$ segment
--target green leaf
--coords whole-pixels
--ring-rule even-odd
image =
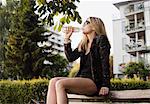
[[[69,18],[73,21],[74,21],[74,17],[73,16],[69,16]]]
[[[53,29],[56,30],[58,24],[56,24]]]
[[[78,14],[77,21],[77,22],[81,24],[82,23],[82,19]]]
[[[61,22],[65,22],[66,20],[65,16],[61,18],[60,21]]]
[[[73,15],[73,13],[69,10],[67,11],[68,15],[72,17]]]
[[[44,0],[37,0],[37,3],[40,5],[45,4],[47,2]]]
[[[58,31],[60,32],[63,25],[61,24],[59,24]]]
[[[67,24],[71,23],[70,22],[69,15],[66,20]]]
[[[80,0],[75,0],[78,2],[80,2]]]
[[[82,22],[83,21],[79,18],[78,17],[77,21],[80,25]]]
[[[40,13],[43,11],[44,7],[45,6],[41,6],[38,10],[39,14]]]
[[[56,11],[55,16],[58,16],[59,14],[59,12],[57,12]]]

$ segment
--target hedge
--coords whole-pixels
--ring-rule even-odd
[[[48,79],[44,79],[38,78],[40,79],[24,80],[19,80],[15,81],[3,80],[0,81],[0,104],[28,104],[31,100],[32,99],[41,100],[39,101],[44,100],[45,102],[46,98],[47,90],[49,81]],[[146,89],[150,88],[150,81],[146,81],[131,79],[111,79],[111,90],[122,90],[139,89]]]
[[[24,80],[20,81],[22,80],[12,81],[4,80],[0,81],[0,104],[27,104],[32,100],[30,99],[44,100],[46,99],[46,95],[48,83],[48,80],[46,79],[34,79],[32,80]]]
[[[145,81],[137,79],[111,79],[111,90],[127,90],[142,89],[150,89],[150,79],[149,81]]]

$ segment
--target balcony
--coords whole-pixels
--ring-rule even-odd
[[[138,22],[136,27],[135,28],[134,24],[129,25],[125,26],[126,35],[127,34],[129,34],[137,32],[144,31],[145,30],[145,26],[144,21],[143,19],[142,21]]]
[[[143,12],[144,10],[144,3],[142,2],[143,3],[133,4],[129,5],[125,10],[125,12],[124,12],[126,16],[131,15],[137,13]]]
[[[144,40],[140,39],[136,42],[132,41],[128,44],[126,44],[125,48],[126,52],[131,53],[137,52],[141,52],[145,53],[150,51],[149,47],[148,47],[144,44]]]

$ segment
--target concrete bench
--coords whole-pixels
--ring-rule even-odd
[[[132,104],[134,103],[136,104],[140,102],[142,104],[150,104],[150,89],[146,89],[144,90],[131,90],[115,91],[110,91],[110,94],[107,96],[94,96],[92,97],[83,95],[69,94],[68,95],[69,100],[69,104],[113,104],[111,103],[116,104],[129,104],[129,102],[131,103],[132,101]]]

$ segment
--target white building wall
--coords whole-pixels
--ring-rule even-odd
[[[145,11],[144,14],[145,23],[146,31],[146,42],[147,46],[150,46],[150,1],[148,1],[144,2]]]
[[[122,6],[118,9],[120,10],[120,14],[121,18],[124,18],[125,16],[125,10],[127,7],[127,5],[123,6]]]
[[[113,37],[114,41],[113,39],[114,48],[114,52],[112,53],[114,53],[113,58],[113,64],[114,74],[118,74],[119,72],[118,67],[118,63],[121,62],[121,58],[122,54],[121,56],[122,52],[120,52],[121,48],[121,39],[122,39],[120,35],[121,31],[121,20],[114,20],[113,23]]]
[[[119,20],[114,20],[113,23],[113,35],[114,39],[113,37],[114,48],[113,53],[114,53],[113,57],[114,59],[113,64],[114,74],[121,74],[121,72],[119,70],[119,65],[122,63],[126,63],[124,62],[130,61],[130,56],[127,52],[126,54],[125,48],[125,44],[129,42],[129,41],[128,37],[129,38],[126,34],[125,36],[124,25],[124,19],[117,19]]]

